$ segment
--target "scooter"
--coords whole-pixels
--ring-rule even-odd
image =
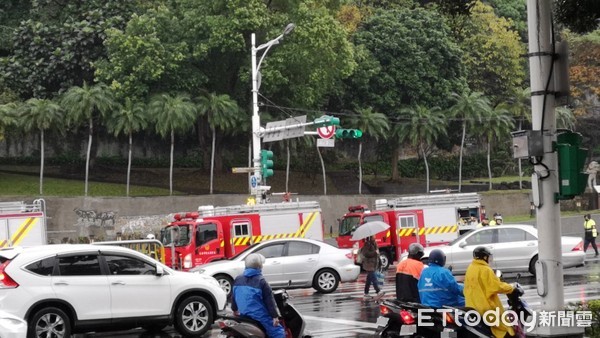
[[[222,316],[216,321],[219,326],[221,331],[218,337],[221,338],[229,337],[234,338],[267,338],[266,333],[261,323],[250,318],[242,316]],[[310,338],[310,335],[305,335],[305,328],[306,322],[302,316],[291,303],[288,302],[289,296],[286,290],[282,289],[274,291],[274,298],[281,314],[280,323],[283,327],[286,334],[286,338]]]
[[[449,314],[444,312],[440,312],[435,309],[419,303],[399,301],[397,300],[384,300],[380,305],[380,315],[377,321],[377,326],[375,337],[413,337],[418,338],[423,337],[450,338],[453,336],[446,333],[458,331],[458,326],[454,325],[454,318]],[[448,266],[448,270],[452,271],[452,266]],[[419,319],[419,313],[423,314]]]
[[[474,310],[470,308],[444,307],[453,311],[451,316],[453,320],[452,329],[455,330],[458,322],[457,337],[464,338],[470,338],[474,337],[483,338],[494,338],[491,329],[481,320],[475,324],[466,324],[476,322],[476,315],[470,310]],[[519,318],[516,318],[517,326],[513,327],[515,331],[515,337],[520,338],[526,338],[526,333],[524,327],[523,320],[525,321],[533,315],[533,313],[526,301],[521,298],[524,294],[524,290],[518,282],[520,275],[518,273],[514,291],[507,295],[508,299],[509,310],[515,313]],[[496,274],[501,278],[501,272],[497,270]],[[468,319],[467,316],[475,316]]]

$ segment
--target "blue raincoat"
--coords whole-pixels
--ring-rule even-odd
[[[232,295],[232,311],[238,311],[243,316],[249,317],[260,322],[266,330],[268,337],[275,338],[285,338],[285,333],[282,325],[273,326],[273,318],[279,318],[280,314],[275,301],[271,288],[261,274],[261,270],[252,268],[246,268],[243,274],[237,277],[234,283]]]
[[[455,278],[449,270],[434,263],[430,263],[430,265],[422,271],[418,284],[418,288],[421,301],[422,304],[435,308],[440,308],[445,305],[448,306],[465,306],[465,300],[463,294],[464,286],[456,282]]]

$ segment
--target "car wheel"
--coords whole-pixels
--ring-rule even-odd
[[[42,338],[50,337],[55,338],[67,338],[71,336],[71,326],[70,319],[64,311],[56,307],[47,307],[38,311],[33,315],[28,323],[28,332],[27,337]]]
[[[226,292],[228,296],[231,294],[233,287],[233,281],[229,276],[221,274],[219,274],[214,277],[219,283],[220,287]]]
[[[535,266],[538,260],[538,255],[535,255],[532,259],[529,264],[529,272],[533,275],[535,276],[536,274],[536,270]]]
[[[206,299],[200,296],[191,296],[184,299],[177,308],[175,319],[175,326],[178,332],[185,337],[199,337],[209,330],[214,320],[212,307]]]
[[[339,284],[340,280],[337,274],[333,270],[329,269],[323,269],[318,272],[314,277],[313,286],[318,292],[325,293],[329,293],[334,292],[337,288]]]
[[[391,260],[388,253],[382,253],[380,254],[381,266],[382,264],[381,268],[386,271],[389,267],[391,262]]]

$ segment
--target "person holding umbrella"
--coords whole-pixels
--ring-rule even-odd
[[[362,257],[362,265],[364,270],[367,271],[367,277],[365,282],[364,295],[365,300],[372,297],[369,294],[370,287],[372,284],[376,292],[376,297],[381,298],[385,293],[380,290],[375,273],[377,269],[379,262],[379,256],[378,247],[375,240],[373,236],[370,236],[364,239],[364,243],[360,253]]]

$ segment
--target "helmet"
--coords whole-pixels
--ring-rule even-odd
[[[493,254],[487,248],[483,246],[478,246],[480,247],[476,247],[473,252],[473,257],[476,259],[482,259],[487,261],[487,258]]]
[[[446,261],[446,257],[445,253],[441,250],[440,249],[436,249],[432,251],[431,252],[429,256],[429,261],[430,263],[434,263],[438,265],[443,267],[444,266]]]
[[[265,257],[263,255],[255,253],[253,253],[248,255],[245,259],[245,267],[247,268],[262,269],[263,265],[265,261]]]
[[[146,237],[146,239],[155,239],[155,238],[154,234],[148,234]]]
[[[502,220],[503,219],[501,214],[498,214],[494,216],[494,219],[498,220]]]
[[[418,243],[413,243],[409,245],[408,254],[409,258],[417,259],[418,260],[422,258],[424,254],[424,249],[422,245]]]

